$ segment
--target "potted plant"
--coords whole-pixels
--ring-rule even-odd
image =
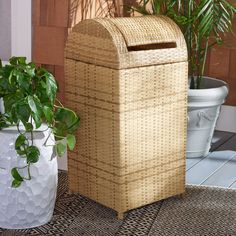
[[[79,117],[71,110],[64,107],[56,98],[56,94],[58,87],[53,75],[43,68],[37,67],[32,63],[27,63],[26,58],[20,57],[13,57],[9,60],[9,64],[4,66],[0,62],[0,97],[3,103],[0,113],[0,222],[0,228],[29,228],[38,226],[47,223],[52,217],[56,197],[57,185],[57,161],[55,157],[64,155],[66,151],[67,145],[72,150],[75,145],[75,137],[73,134],[76,130],[79,124]]]
[[[130,8],[144,15],[156,15],[161,14],[169,17],[176,22],[181,29],[185,37],[188,49],[189,65],[189,82],[188,105],[188,128],[187,151],[187,158],[206,156],[209,152],[216,123],[219,115],[221,104],[223,104],[228,92],[227,84],[223,81],[217,79],[204,76],[207,55],[210,48],[217,44],[222,46],[224,39],[224,34],[232,30],[232,23],[236,8],[228,0],[142,0],[134,7]]]

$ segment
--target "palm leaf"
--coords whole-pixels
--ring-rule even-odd
[[[201,86],[201,79],[204,71],[208,49],[216,44],[222,44],[224,38],[223,36],[228,32],[232,31],[232,26],[233,18],[236,12],[236,0],[234,5],[227,0],[142,0],[140,4],[137,8],[138,12],[142,14],[163,14],[168,16],[174,20],[181,28],[186,40],[188,49],[189,59],[189,65],[190,77],[196,76],[198,79],[196,84],[199,89]],[[148,7],[148,4],[151,4],[151,12]]]

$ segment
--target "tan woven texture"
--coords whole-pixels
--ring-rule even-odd
[[[77,135],[78,143],[75,150],[68,153],[69,187],[72,192],[78,192],[98,202],[116,210],[121,218],[123,212],[175,195],[183,193],[185,188],[185,157],[187,114],[187,85],[188,71],[186,46],[183,35],[175,23],[168,18],[162,16],[158,17],[142,17],[86,20],[75,26],[68,39],[65,51],[66,93],[66,105],[76,111],[81,117],[81,125]]]

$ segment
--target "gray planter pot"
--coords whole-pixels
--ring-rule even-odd
[[[190,89],[188,95],[188,124],[187,147],[187,158],[191,158],[202,157],[208,155],[211,145],[213,135],[217,120],[219,116],[220,110],[221,105],[223,104],[228,93],[228,88],[227,84],[223,81],[219,80],[213,78],[205,77],[205,89]]]

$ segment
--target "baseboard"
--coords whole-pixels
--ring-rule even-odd
[[[236,108],[235,106],[231,106],[223,105],[221,109],[220,117],[219,118],[217,124],[216,129],[220,131],[232,132],[236,133]]]
[[[8,64],[8,61],[2,61],[2,65],[4,66],[4,65]]]
[[[63,170],[68,170],[68,166],[67,155],[62,156],[64,157],[58,157],[58,169]]]

